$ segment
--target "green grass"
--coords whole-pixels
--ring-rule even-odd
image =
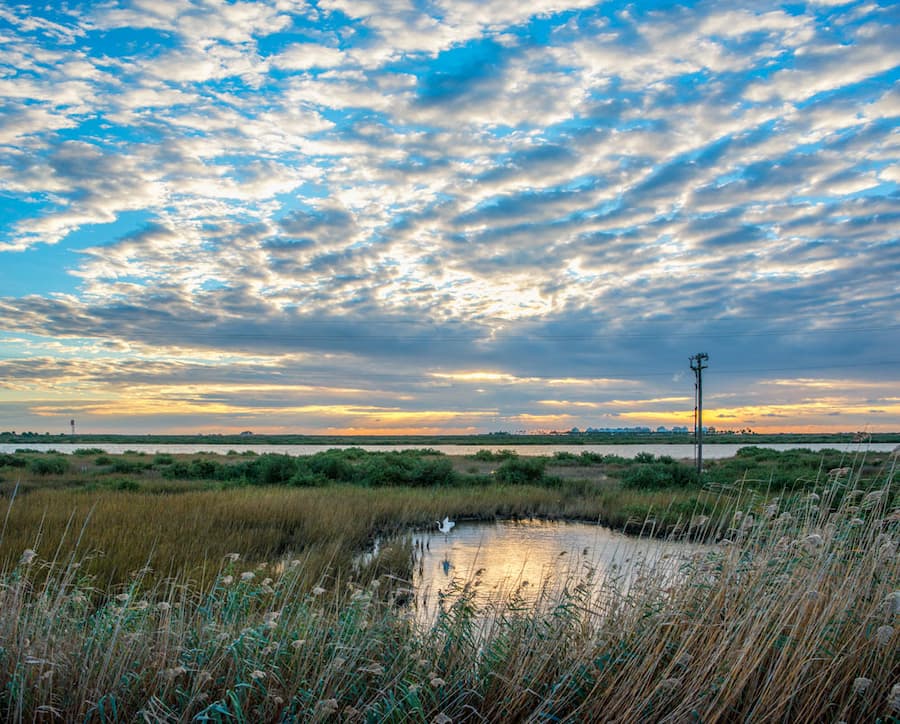
[[[363,545],[373,530],[429,522],[437,509],[462,517],[562,510],[604,498],[600,482],[590,495],[559,497],[561,488],[524,485],[422,488],[335,485],[319,488],[247,487],[166,492],[88,491],[65,485],[34,489],[13,501],[0,543],[7,556],[0,570],[0,715],[11,721],[442,721],[896,721],[900,713],[900,559],[897,554],[900,525],[893,458],[880,466],[872,480],[860,476],[868,463],[775,492],[752,487],[746,474],[706,497],[728,520],[694,521],[717,545],[682,566],[673,581],[670,558],[644,571],[627,590],[618,579],[573,579],[558,593],[526,606],[517,596],[480,605],[477,580],[458,581],[433,624],[425,625],[402,605],[409,582],[400,579],[412,552],[401,539],[359,572],[340,564],[347,550]],[[115,583],[91,577],[92,549],[102,542],[109,558],[146,537],[170,569],[147,571],[143,557],[117,563]],[[609,491],[633,497],[632,503],[609,499],[618,509],[633,504],[671,508],[679,493],[703,498],[703,490],[625,491],[606,481]],[[273,555],[286,540],[291,558]]]

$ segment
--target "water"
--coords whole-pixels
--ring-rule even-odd
[[[451,600],[458,594],[460,585],[467,581],[478,581],[476,601],[480,603],[507,599],[514,591],[525,604],[540,600],[542,593],[551,599],[562,584],[591,576],[593,585],[599,588],[604,583],[615,583],[620,591],[626,591],[635,578],[653,570],[668,580],[678,577],[680,567],[698,555],[703,556],[713,547],[706,545],[627,536],[600,525],[584,523],[533,521],[461,522],[446,536],[437,532],[419,533],[412,538],[417,558],[413,582],[418,616],[424,621],[433,620],[440,597]]]
[[[89,444],[8,443],[0,444],[0,453],[13,453],[17,449],[25,448],[42,451],[53,450],[66,454],[85,447],[100,449],[109,454],[120,454],[130,450],[150,454],[161,452],[175,454],[188,454],[206,452],[225,454],[230,451],[287,454],[295,456],[306,456],[327,450],[354,447],[377,452],[398,451],[423,448],[422,444],[390,445],[243,445],[191,444],[118,444],[93,442]],[[472,455],[481,450],[497,451],[503,449],[513,450],[521,456],[552,456],[557,452],[569,452],[577,455],[584,452],[633,458],[639,453],[649,453],[655,456],[668,455],[677,459],[693,459],[695,446],[687,444],[586,444],[582,445],[430,445],[426,447],[448,455]],[[799,448],[818,450],[835,448],[849,452],[864,450],[875,452],[892,452],[895,443],[799,444],[761,444],[757,447],[782,451]],[[726,444],[706,443],[703,449],[704,459],[715,459],[732,457],[747,444]]]

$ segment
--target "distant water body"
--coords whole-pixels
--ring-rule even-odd
[[[205,452],[225,454],[231,451],[238,453],[244,452],[289,454],[295,456],[306,456],[331,449],[361,448],[368,451],[383,452],[422,449],[422,445],[228,445],[202,444],[115,444],[103,443],[79,444],[14,443],[0,445],[0,453],[11,453],[18,449],[29,449],[43,451],[54,450],[66,454],[88,447],[102,450],[110,455],[127,452],[187,454]],[[559,451],[578,455],[584,452],[633,458],[640,453],[649,453],[655,456],[667,455],[677,459],[694,458],[694,446],[689,444],[588,444],[584,445],[431,445],[426,447],[448,455],[472,455],[481,450],[513,450],[521,456],[552,456]],[[895,447],[894,443],[799,444],[761,444],[757,447],[782,451],[801,448],[815,450],[836,449],[852,453],[868,450],[875,452],[891,452]],[[704,459],[716,459],[732,457],[747,444],[725,444],[705,443],[703,449]]]

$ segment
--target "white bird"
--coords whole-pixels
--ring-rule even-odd
[[[447,535],[456,524],[454,521],[450,521],[448,517],[444,517],[443,522],[439,521],[436,521],[439,531],[444,534]]]

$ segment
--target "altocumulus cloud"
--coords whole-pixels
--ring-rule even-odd
[[[4,49],[0,79],[0,186],[4,211],[0,236],[0,427],[43,428],[78,412],[95,429],[477,430],[690,422],[683,381],[672,382],[696,350],[711,354],[710,414],[724,426],[893,429],[900,426],[896,389],[900,333],[897,122],[900,117],[898,11],[895,3],[690,2],[671,7],[582,1],[377,3],[336,0],[220,3],[189,0],[165,7],[137,1],[0,7]]]

